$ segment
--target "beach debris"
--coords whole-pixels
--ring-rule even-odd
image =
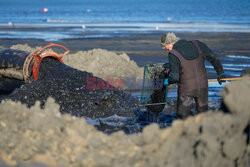
[[[48,8],[43,8],[41,11],[45,13],[48,12]]]
[[[173,18],[169,17],[168,16],[167,21],[171,21],[172,19]]]
[[[12,27],[14,27],[14,23],[10,22],[8,22],[8,25]]]

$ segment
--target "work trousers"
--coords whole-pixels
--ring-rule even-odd
[[[208,88],[203,88],[199,91],[196,90],[192,92],[183,93],[178,91],[177,109],[177,114],[178,118],[183,119],[184,119],[190,115],[191,115],[191,107],[193,103],[193,99],[195,100],[196,106],[196,111],[197,113],[204,112],[208,110]]]

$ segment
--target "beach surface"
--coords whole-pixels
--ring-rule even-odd
[[[65,46],[73,53],[85,50],[85,51],[90,50],[97,48],[106,49],[110,51],[125,52],[130,58],[130,59],[135,61],[139,66],[143,66],[150,63],[161,63],[167,61],[167,52],[161,49],[160,44],[160,40],[162,33],[154,33],[148,34],[137,34],[128,36],[120,37],[99,38],[81,39],[70,39],[58,41],[47,41],[36,39],[0,39],[0,46],[9,48],[13,45],[20,44],[27,44],[31,47],[44,46],[50,42],[61,44]],[[199,40],[205,43],[216,53],[222,56],[229,55],[237,55],[250,56],[250,33],[177,33],[177,36],[189,40]]]
[[[168,62],[168,54],[166,50],[161,49],[160,44],[160,38],[163,33],[157,32],[159,33],[153,33],[137,34],[126,36],[103,38],[75,39],[71,39],[56,41],[47,41],[36,39],[0,39],[0,46],[2,47],[28,51],[32,52],[52,42],[66,46],[70,50],[70,54],[64,57],[64,62],[68,65],[79,70],[94,73],[92,74],[105,80],[110,78],[115,79],[123,79],[128,82],[127,78],[138,79],[142,80],[143,76],[143,66],[153,63],[164,63]],[[245,73],[245,69],[250,69],[250,33],[177,33],[177,36],[189,40],[199,40],[207,44],[209,48],[219,55],[221,61],[227,77],[235,77],[239,76],[243,73]],[[220,93],[224,85],[220,85],[216,82],[209,82],[209,107],[215,109],[220,107],[221,100]],[[168,94],[169,99],[174,101],[172,105],[175,106],[177,95],[177,89],[176,85],[171,85]],[[216,72],[214,70],[212,65],[208,62],[206,62],[206,66],[208,74],[208,78],[217,78]],[[133,83],[132,89],[132,93],[136,96],[140,98],[142,86],[141,84]],[[56,46],[53,50],[60,52]],[[122,88],[126,89],[125,84]]]
[[[216,83],[209,84],[209,108],[215,109],[184,120],[173,121],[172,127],[160,129],[158,125],[154,124],[141,129],[142,133],[126,135],[121,131],[107,135],[95,129],[92,125],[99,126],[101,131],[105,132],[106,126],[122,128],[132,124],[133,129],[138,128],[136,123],[129,121],[130,117],[123,117],[115,115],[106,118],[94,119],[73,116],[69,114],[59,114],[60,107],[55,99],[48,98],[41,110],[39,101],[29,108],[19,102],[5,101],[0,104],[0,134],[5,137],[0,138],[0,165],[13,166],[19,165],[28,166],[42,165],[47,166],[163,166],[212,166],[249,166],[249,129],[249,78],[242,81],[238,81],[225,85],[225,89],[222,94],[224,102],[231,113],[226,114],[218,110],[222,100],[219,92],[224,88]],[[124,37],[86,39],[76,39],[56,41],[48,41],[33,39],[0,39],[1,47],[32,51],[46,45],[51,42],[61,44],[67,47],[72,52],[65,59],[65,64],[82,71],[88,71],[101,78],[112,77],[126,77],[133,74],[122,75],[132,67],[136,77],[141,77],[142,73],[136,74],[137,70],[142,72],[142,66],[151,63],[162,63],[168,61],[167,52],[161,49],[160,44],[161,33],[141,34]],[[177,36],[190,40],[196,39],[206,43],[214,52],[220,55],[220,59],[227,74],[234,76],[240,75],[243,70],[250,67],[250,33],[181,33]],[[173,109],[166,109],[175,113],[176,99],[176,88],[173,84],[168,96]],[[210,77],[217,76],[211,69],[211,65],[206,65]],[[91,61],[91,55],[95,65],[93,69],[84,61]],[[32,84],[26,84],[20,89],[22,90]],[[119,63],[122,67],[117,73]],[[31,87],[29,95],[33,92]],[[80,86],[82,81],[78,80]],[[78,72],[80,77],[82,72]],[[75,104],[69,106],[74,107]]]

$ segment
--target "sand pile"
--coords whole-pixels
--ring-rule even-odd
[[[104,79],[113,78],[121,78],[126,79],[127,77],[142,78],[143,76],[143,68],[138,67],[136,63],[134,61],[130,60],[129,56],[125,53],[124,52],[116,53],[101,49],[92,49],[94,50],[86,51],[80,51],[74,54],[71,54],[64,57],[64,60],[66,64],[80,70],[89,72],[93,73],[93,75],[100,77]]]
[[[184,121],[178,120],[173,123],[172,127],[160,130],[157,125],[153,124],[145,128],[141,134],[125,135],[121,132],[114,133],[109,136],[104,134],[85,122],[85,120],[68,115],[61,115],[59,111],[59,105],[55,103],[53,99],[48,99],[44,109],[40,109],[39,103],[29,109],[22,104],[9,101],[0,105],[0,153],[2,160],[10,165],[22,164],[31,166],[37,163],[41,163],[51,166],[122,166],[126,167],[131,166],[143,167],[148,166],[202,166],[207,167],[214,166],[218,167],[225,166],[250,166],[250,147],[246,142],[246,135],[244,132],[250,120],[249,104],[250,83],[250,79],[246,79],[241,82],[236,81],[226,87],[223,93],[223,98],[231,113],[227,114],[217,111],[209,111],[190,118]]]
[[[129,57],[126,53],[122,52],[117,52],[117,53],[101,49],[92,49],[94,50],[84,51],[79,51],[73,54],[71,54],[71,53],[63,58],[64,62],[68,65],[79,70],[88,72],[93,73],[93,75],[101,78],[105,80],[110,79],[124,79],[125,81],[123,86],[126,87],[126,79],[129,78],[133,78],[142,79],[143,77],[143,68],[139,67],[132,59],[131,61]],[[13,49],[24,50],[26,51],[33,52],[40,49],[41,47],[32,48],[26,44],[25,45],[17,44],[19,45],[14,45],[10,48]]]
[[[42,48],[43,47],[37,47],[33,48],[31,47],[27,44],[21,45],[23,44],[16,44],[18,45],[14,45],[10,47],[10,49],[23,50],[23,51],[34,52]]]

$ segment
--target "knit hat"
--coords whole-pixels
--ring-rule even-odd
[[[161,47],[164,49],[166,45],[170,44],[171,43],[176,42],[181,39],[179,37],[175,37],[177,36],[172,32],[169,32],[169,33],[162,35],[161,40]]]

